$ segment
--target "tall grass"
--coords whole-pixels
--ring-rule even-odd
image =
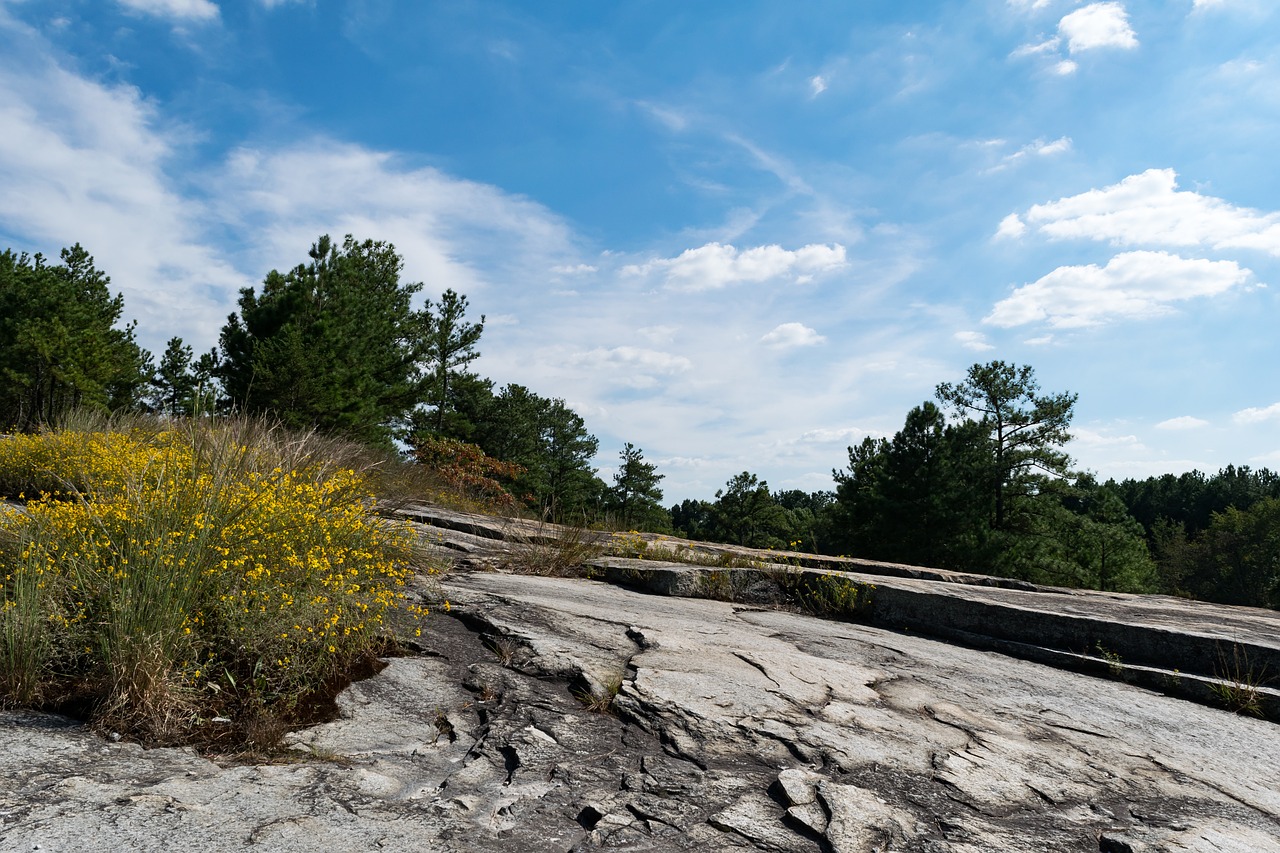
[[[400,590],[410,572],[413,533],[376,515],[370,485],[379,478],[379,460],[343,442],[285,432],[249,418],[215,421],[93,424],[0,440],[0,490],[26,506],[0,515],[0,704],[39,706],[79,705],[97,725],[151,742],[268,743],[303,714],[311,700],[371,658],[382,642],[384,617],[403,602]]]

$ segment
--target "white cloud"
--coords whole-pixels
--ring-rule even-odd
[[[815,97],[823,93],[829,87],[826,78],[821,75],[815,75],[809,79],[810,88],[812,97]]]
[[[1003,157],[1000,164],[988,171],[993,172],[1013,166],[1030,157],[1047,157],[1064,153],[1072,149],[1072,140],[1065,136],[1049,142],[1041,138],[1025,145],[1017,151]]]
[[[148,329],[180,335],[201,348],[211,342],[236,290],[253,283],[203,242],[201,231],[209,210],[203,203],[182,198],[165,172],[184,142],[181,136],[165,126],[154,106],[132,87],[107,85],[72,74],[44,59],[19,54],[0,58],[0,182],[0,223],[11,233],[56,255],[57,248],[79,240],[125,296],[125,317],[139,319],[145,345],[155,349],[158,342],[144,339]]]
[[[1054,65],[1052,69],[1054,73],[1060,76],[1067,76],[1075,73],[1078,69],[1078,64],[1071,60],[1061,60]]]
[[[1020,217],[1015,213],[1011,213],[1002,219],[994,236],[997,239],[1017,238],[1021,236],[1027,231],[1027,227]]]
[[[787,349],[822,344],[826,339],[814,330],[796,321],[779,325],[763,336],[760,341],[777,349]]]
[[[490,186],[459,180],[436,170],[406,168],[392,154],[319,140],[277,150],[240,150],[198,175],[185,162],[190,135],[166,123],[154,104],[132,87],[107,85],[58,68],[33,32],[21,31],[25,51],[0,55],[0,186],[0,227],[27,247],[55,255],[59,247],[79,240],[125,296],[125,319],[137,319],[143,345],[155,350],[170,336],[179,335],[199,350],[212,346],[240,288],[257,284],[268,268],[288,269],[301,260],[318,235],[374,237],[392,242],[406,259],[405,277],[476,296],[498,268],[522,273],[578,261],[567,227],[543,207]],[[245,235],[228,249],[217,247],[224,230]]]
[[[1280,215],[1232,205],[1221,199],[1194,192],[1177,190],[1177,173],[1172,169],[1150,169],[1142,173],[1127,177],[1116,184],[1032,207],[1022,217],[1029,226],[1052,238],[1085,238],[1125,245],[1208,246],[1219,249],[1232,248],[1256,249],[1280,256]]]
[[[1008,4],[1012,7],[1018,10],[1036,10],[1047,7],[1054,0],[1008,0]]]
[[[700,247],[686,250],[677,257],[624,266],[623,274],[644,276],[655,273],[663,274],[667,286],[688,291],[710,290],[742,282],[759,282],[789,276],[794,279],[839,268],[847,264],[845,246],[838,244],[810,244],[795,250],[787,250],[775,244],[740,250],[731,245],[712,242]]]
[[[583,263],[568,265],[556,265],[551,267],[551,272],[560,275],[577,275],[597,272],[598,268],[596,266]]]
[[[973,331],[961,331],[954,334],[954,339],[967,349],[979,352],[992,350],[996,348],[987,342],[985,335],[979,332]]]
[[[1002,327],[1011,327],[1041,321],[1058,328],[1097,326],[1114,320],[1147,318],[1170,313],[1169,303],[1220,294],[1244,282],[1251,273],[1232,261],[1186,259],[1165,252],[1135,251],[1114,256],[1104,268],[1093,264],[1059,267],[1033,283],[1019,287],[1008,297],[997,303],[983,322]]]
[[[1155,424],[1155,429],[1174,431],[1180,431],[1191,430],[1201,428],[1209,425],[1208,421],[1198,418],[1190,416],[1179,416]]]
[[[1242,425],[1256,424],[1272,420],[1280,420],[1280,402],[1261,408],[1247,408],[1237,412],[1233,416],[1233,422]]]
[[[117,0],[121,5],[132,11],[177,20],[206,21],[216,19],[219,15],[219,7],[210,0]]]
[[[1073,11],[1062,18],[1059,23],[1059,32],[1067,39],[1069,52],[1073,54],[1082,51],[1104,47],[1114,47],[1124,49],[1136,48],[1138,44],[1136,36],[1129,24],[1127,14],[1121,2],[1097,2]]]
[[[1010,55],[1011,58],[1019,58],[1044,54],[1055,54],[1061,43],[1061,39],[1055,36],[1040,42],[1022,45],[1015,49]]]
[[[1193,5],[1193,9],[1199,10],[1200,9],[1214,8],[1226,5],[1225,0],[1194,0]]]
[[[1134,435],[1112,435],[1104,432],[1081,427],[1072,427],[1071,432],[1071,446],[1076,447],[1082,447],[1090,449],[1123,447],[1128,450],[1137,451],[1146,449],[1139,439]]]

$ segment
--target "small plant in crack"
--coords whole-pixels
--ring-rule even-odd
[[[1247,651],[1235,642],[1231,647],[1230,659],[1220,647],[1218,651],[1218,664],[1215,668],[1215,677],[1219,680],[1210,686],[1211,692],[1226,709],[1235,713],[1263,717],[1261,688],[1267,681],[1265,667],[1257,667],[1249,659]]]
[[[1122,658],[1118,652],[1108,649],[1100,641],[1095,644],[1096,653],[1106,662],[1108,670],[1113,677],[1119,677],[1123,675],[1125,671]]]
[[[521,648],[521,644],[513,638],[505,636],[489,636],[484,639],[483,645],[495,655],[503,666],[511,666],[515,660]]]
[[[599,691],[589,687],[572,690],[572,694],[588,711],[601,714],[607,714],[612,712],[615,699],[620,692],[624,681],[624,673],[620,671],[610,675],[607,679],[601,682]]]

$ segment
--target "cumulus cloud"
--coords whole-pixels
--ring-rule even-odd
[[[1114,256],[1104,268],[1094,264],[1059,267],[1036,281],[1015,289],[1011,295],[997,303],[983,322],[1002,327],[1011,327],[1039,322],[1058,328],[1098,326],[1114,320],[1147,318],[1170,313],[1170,303],[1219,294],[1245,282],[1251,273],[1234,262],[1184,258],[1164,252],[1134,251]]]
[[[1191,430],[1201,428],[1209,425],[1208,421],[1191,416],[1179,416],[1155,424],[1155,429],[1174,431],[1180,431]]]
[[[958,331],[953,336],[954,339],[967,349],[979,352],[992,350],[996,347],[987,342],[985,334],[975,331]]]
[[[1003,218],[1000,223],[994,236],[998,239],[1011,238],[1017,238],[1023,235],[1027,231],[1027,227],[1018,214],[1012,213]]]
[[[783,349],[817,345],[827,340],[813,329],[795,321],[779,325],[763,336],[760,341],[774,348]]]
[[[1177,189],[1177,173],[1172,169],[1151,169],[1128,177],[1115,184],[1030,208],[1021,218],[1030,227],[1052,238],[1086,238],[1122,245],[1207,246],[1219,249],[1232,248],[1256,249],[1280,256],[1280,214],[1235,206],[1219,198]]]
[[[821,75],[815,75],[809,79],[810,88],[812,97],[815,97],[823,93],[828,87],[827,79]]]
[[[560,275],[577,275],[597,272],[598,268],[593,265],[582,263],[569,265],[567,264],[556,265],[551,267],[551,272]]]
[[[1233,420],[1236,424],[1245,425],[1255,424],[1273,420],[1280,420],[1280,402],[1261,408],[1247,408],[1237,412],[1233,416]]]
[[[1067,39],[1069,53],[1075,54],[1082,51],[1105,47],[1128,49],[1136,48],[1138,44],[1136,36],[1129,24],[1126,10],[1121,2],[1097,2],[1081,8],[1066,15],[1059,21],[1059,33]]]
[[[182,21],[206,21],[216,19],[219,15],[219,7],[210,0],[118,0],[120,5],[131,11]],[[268,1],[267,6],[273,5]]]
[[[669,287],[692,291],[715,289],[742,282],[759,282],[786,277],[802,281],[813,275],[842,267],[847,263],[845,246],[838,244],[810,244],[795,250],[787,250],[776,244],[739,250],[732,245],[713,242],[684,252],[674,258],[658,259],[641,264],[626,265],[622,270],[623,274],[645,276],[660,273]]]
[[[1063,56],[1060,51],[1064,44],[1068,53],[1072,55],[1100,48],[1132,49],[1138,47],[1138,40],[1128,21],[1128,16],[1123,4],[1119,2],[1095,2],[1067,14],[1059,20],[1057,35],[1020,46],[1010,53],[1010,58],[1042,57],[1051,72],[1060,76],[1069,76],[1078,70],[1077,62]]]

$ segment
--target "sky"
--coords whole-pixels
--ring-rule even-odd
[[[404,277],[435,297],[449,287],[469,297],[471,319],[486,318],[475,371],[568,402],[600,440],[599,471],[608,482],[626,441],[659,467],[667,502],[708,497],[744,469],[780,489],[828,490],[852,443],[900,430],[907,412],[975,364],[998,360],[1034,366],[1042,391],[1078,393],[1069,451],[1078,469],[1119,479],[1243,465],[1280,469],[1280,381],[1277,376],[1280,275],[1280,8],[1270,0],[961,0],[903,3],[898,0],[527,2],[400,0],[0,0],[0,246],[50,256],[79,241],[110,276],[143,345],[158,355],[173,335],[206,352],[244,289],[302,262],[321,233],[391,241],[404,258]]]

